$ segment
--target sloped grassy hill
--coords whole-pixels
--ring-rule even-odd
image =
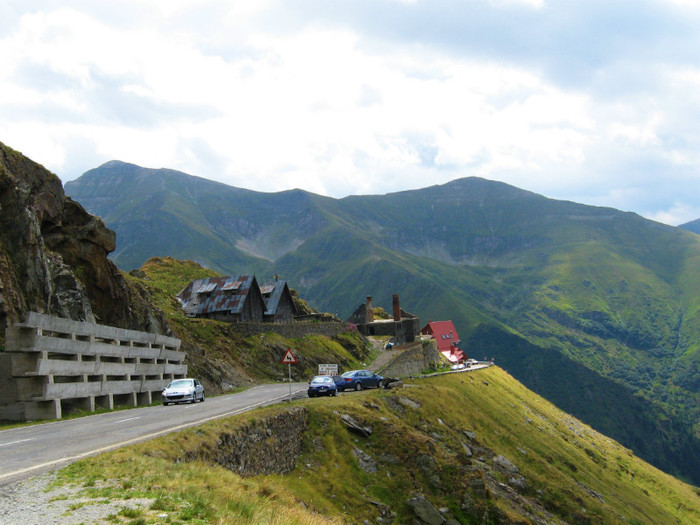
[[[63,482],[79,484],[94,501],[149,497],[152,504],[111,518],[115,522],[137,521],[144,524],[161,522],[300,524],[381,522],[414,523],[418,512],[434,511],[452,523],[473,524],[542,523],[631,524],[700,524],[700,498],[698,491],[635,457],[629,449],[598,433],[530,391],[496,366],[485,370],[417,380],[409,388],[343,394],[336,398],[306,399],[291,403],[306,410],[308,423],[301,432],[302,448],[294,469],[287,474],[254,475],[245,478],[216,464],[189,458],[202,457],[201,450],[215,451],[227,437],[291,409],[287,406],[269,407],[77,462],[59,473]],[[367,437],[351,432],[341,419],[348,415],[372,432]],[[276,444],[284,454],[284,441]],[[416,502],[424,503],[417,512]]]
[[[679,227],[695,233],[700,235],[700,219],[699,219],[680,225]]]
[[[354,330],[342,331],[335,339],[313,334],[300,338],[286,338],[273,333],[260,334],[244,337],[232,324],[204,319],[187,318],[175,297],[191,280],[220,275],[192,261],[181,261],[168,257],[149,259],[141,269],[126,275],[127,280],[136,287],[143,289],[152,304],[164,312],[169,328],[182,342],[181,348],[188,354],[187,362],[189,374],[202,380],[209,393],[221,393],[236,387],[246,386],[253,382],[279,380],[287,377],[288,369],[279,363],[287,349],[293,347],[300,360],[293,369],[293,379],[303,381],[317,373],[319,363],[337,363],[347,369],[360,368],[362,363],[371,357],[372,347]],[[297,302],[304,303],[303,299],[296,297]]]
[[[494,328],[527,341],[528,359],[544,363],[553,350],[579,367],[562,364],[562,369],[583,374],[572,378],[572,385],[586,383],[593,392],[615,381],[647,408],[647,419],[661,421],[667,428],[651,437],[644,433],[625,443],[642,453],[636,443],[656,452],[646,457],[664,468],[700,483],[700,471],[681,459],[683,450],[700,451],[700,272],[700,237],[690,232],[649,221],[634,214],[550,199],[500,183],[474,178],[461,179],[439,186],[385,195],[330,199],[298,190],[266,194],[234,188],[170,170],[152,170],[114,161],[91,171],[66,186],[66,191],[118,232],[114,261],[127,270],[156,255],[195,260],[222,273],[252,272],[262,276],[283,275],[314,307],[346,317],[370,294],[377,305],[389,309],[392,294],[400,293],[402,306],[424,320],[452,319],[474,357],[491,356],[527,385],[534,388],[522,359],[513,355],[505,337],[491,338],[487,349],[474,336]],[[623,418],[602,405],[571,408],[589,423],[625,439],[629,433]],[[545,392],[554,403],[563,403],[572,392],[554,387]]]

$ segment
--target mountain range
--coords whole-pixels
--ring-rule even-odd
[[[700,235],[700,219],[699,219],[683,224],[682,223],[679,227],[695,233]]]
[[[451,319],[459,331],[468,356],[491,357],[524,384],[667,471],[700,484],[700,237],[687,229],[663,225],[631,213],[551,199],[501,183],[475,178],[465,178],[419,190],[335,199],[297,190],[265,194],[233,187],[168,169],[153,170],[113,160],[64,185],[66,193],[118,234],[112,259],[123,271],[139,267],[153,255],[193,260],[224,274],[251,273],[265,277],[281,275],[316,308],[346,317],[369,295],[389,309],[392,293],[400,294],[401,306],[425,321]]]

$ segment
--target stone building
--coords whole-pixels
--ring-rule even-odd
[[[365,304],[361,304],[350,317],[347,321],[356,325],[360,333],[366,336],[391,336],[398,345],[415,341],[417,335],[420,327],[418,317],[405,311],[400,306],[399,297],[396,293],[393,296],[393,317],[389,319],[375,319],[372,307],[372,296],[367,296]]]

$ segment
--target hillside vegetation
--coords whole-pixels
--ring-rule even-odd
[[[698,490],[650,466],[618,443],[598,433],[531,392],[497,366],[485,370],[417,380],[409,388],[344,394],[336,398],[304,399],[285,406],[268,407],[77,462],[59,473],[62,482],[79,485],[95,504],[102,500],[148,498],[147,506],[111,517],[113,522],[164,523],[274,524],[369,523],[414,523],[418,515],[427,523],[497,524],[514,523],[569,523],[643,525],[700,524],[700,498]],[[297,435],[278,436],[272,432],[256,446],[277,448],[280,464],[294,454],[295,466],[286,474],[237,475],[247,457],[233,453],[226,470],[214,458],[223,459],[224,444],[239,434],[258,435],[268,419],[293,409],[304,411],[303,427]],[[349,416],[370,432],[364,435],[350,431],[343,419]],[[293,444],[299,437],[301,446],[297,452]]]
[[[138,267],[154,255],[194,260],[221,273],[255,273],[260,276],[281,275],[316,308],[346,317],[370,294],[376,305],[390,308],[392,294],[399,292],[402,306],[424,321],[451,319],[468,345],[464,348],[472,357],[491,357],[528,386],[534,388],[526,362],[545,362],[553,351],[563,357],[560,369],[548,371],[550,378],[559,378],[563,369],[576,376],[569,378],[572,385],[587,384],[590,392],[608,388],[610,380],[624,388],[625,396],[646,412],[644,420],[661,422],[660,432],[631,435],[622,413],[594,403],[573,403],[572,412],[597,428],[611,432],[660,467],[700,484],[700,468],[681,459],[685,449],[700,457],[700,307],[700,235],[660,224],[630,213],[550,199],[500,183],[474,178],[459,179],[444,185],[384,195],[332,199],[297,190],[268,194],[235,188],[170,170],[152,170],[114,161],[92,170],[66,186],[66,191],[117,232],[117,248],[112,257],[123,270]],[[527,341],[528,356],[514,356],[504,337],[491,337],[487,348],[476,336],[495,329]],[[573,392],[564,388],[539,389],[556,404],[568,402]]]
[[[372,348],[365,339],[349,326],[334,338],[313,334],[299,338],[286,338],[273,333],[267,333],[245,336],[238,331],[235,324],[186,317],[176,296],[191,280],[220,275],[192,261],[181,261],[171,258],[153,258],[146,262],[140,270],[126,275],[127,280],[133,287],[143,289],[150,302],[165,314],[170,329],[182,342],[181,348],[187,353],[188,374],[201,379],[210,393],[219,393],[254,382],[280,380],[287,377],[288,369],[280,363],[287,349],[292,348],[300,360],[293,368],[293,379],[303,381],[316,374],[320,363],[336,363],[345,369],[360,368],[371,356]]]

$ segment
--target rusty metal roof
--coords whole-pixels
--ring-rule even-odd
[[[195,291],[196,294],[206,293],[213,292],[216,288],[217,287],[216,283],[205,283],[207,284],[203,284],[198,288]]]
[[[275,283],[266,283],[261,285],[261,292],[264,296],[270,294],[275,288]]]
[[[193,281],[178,294],[177,298],[181,303],[183,309],[188,317],[201,316],[217,312],[226,312],[232,314],[237,314],[241,312],[255,279],[254,275],[240,275],[199,279]]]
[[[286,281],[279,280],[269,283],[265,283],[260,287],[265,301],[266,307],[265,315],[276,315],[278,307],[285,288],[287,285]]]

